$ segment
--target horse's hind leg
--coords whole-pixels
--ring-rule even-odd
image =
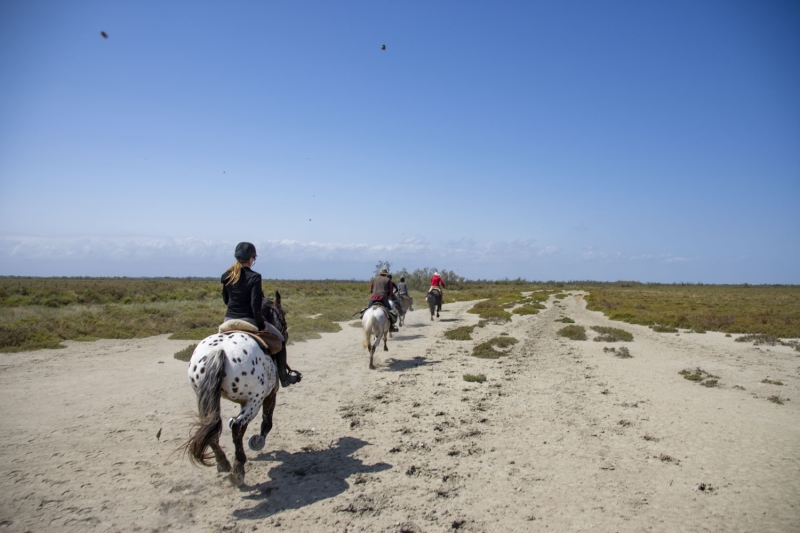
[[[221,473],[231,472],[231,465],[226,456],[224,452],[220,447],[218,438],[210,443],[210,447],[211,447],[215,457],[217,465],[217,471]]]
[[[249,402],[242,405],[240,414],[235,420],[231,419],[230,427],[233,435],[233,441],[235,449],[235,458],[230,476],[231,483],[237,486],[241,485],[244,481],[245,474],[244,465],[247,460],[243,446],[243,438],[249,423],[254,417],[261,405],[255,402]]]
[[[235,448],[235,458],[231,474],[229,478],[231,483],[236,486],[241,486],[244,482],[245,474],[244,465],[247,460],[244,450],[243,443],[243,438],[247,428],[247,424],[239,424],[235,423],[232,428],[234,446]]]

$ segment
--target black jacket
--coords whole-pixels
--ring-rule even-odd
[[[253,271],[248,267],[243,267],[239,281],[235,284],[227,284],[229,272],[225,272],[221,277],[223,302],[228,306],[226,314],[227,318],[247,318],[254,319],[259,330],[263,330],[265,326],[261,311],[263,296],[261,275]]]

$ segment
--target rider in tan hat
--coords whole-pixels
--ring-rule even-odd
[[[396,316],[390,305],[389,301],[390,297],[393,293],[393,289],[394,285],[389,277],[389,271],[384,267],[375,278],[371,281],[370,288],[371,296],[368,308],[377,303],[386,308],[389,312],[391,323],[391,331],[395,332],[399,331],[395,324],[396,320]]]

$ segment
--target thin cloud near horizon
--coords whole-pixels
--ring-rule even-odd
[[[369,261],[373,260],[439,262],[475,261],[480,262],[518,261],[545,258],[559,258],[566,261],[615,260],[674,262],[686,262],[692,259],[665,254],[646,254],[627,256],[620,252],[603,252],[591,247],[578,254],[569,253],[554,245],[539,245],[532,239],[480,243],[470,240],[447,241],[440,243],[433,243],[421,237],[414,237],[395,244],[381,244],[303,241],[289,239],[253,240],[261,256],[290,261]],[[59,238],[47,237],[17,236],[13,237],[0,237],[0,258],[19,260],[87,260],[97,259],[119,261],[180,258],[230,260],[236,242],[193,238],[103,237],[91,236]]]

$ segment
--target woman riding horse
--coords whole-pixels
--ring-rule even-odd
[[[252,243],[242,242],[236,246],[235,253],[236,262],[221,275],[223,301],[227,306],[225,321],[237,319],[247,322],[254,326],[260,331],[266,331],[283,340],[282,334],[272,324],[265,322],[262,313],[262,304],[264,297],[262,289],[262,276],[251,269],[257,258],[256,249]],[[279,378],[282,386],[286,387],[299,381],[299,376],[288,373],[286,350],[284,341],[281,351],[275,354],[279,373]]]

